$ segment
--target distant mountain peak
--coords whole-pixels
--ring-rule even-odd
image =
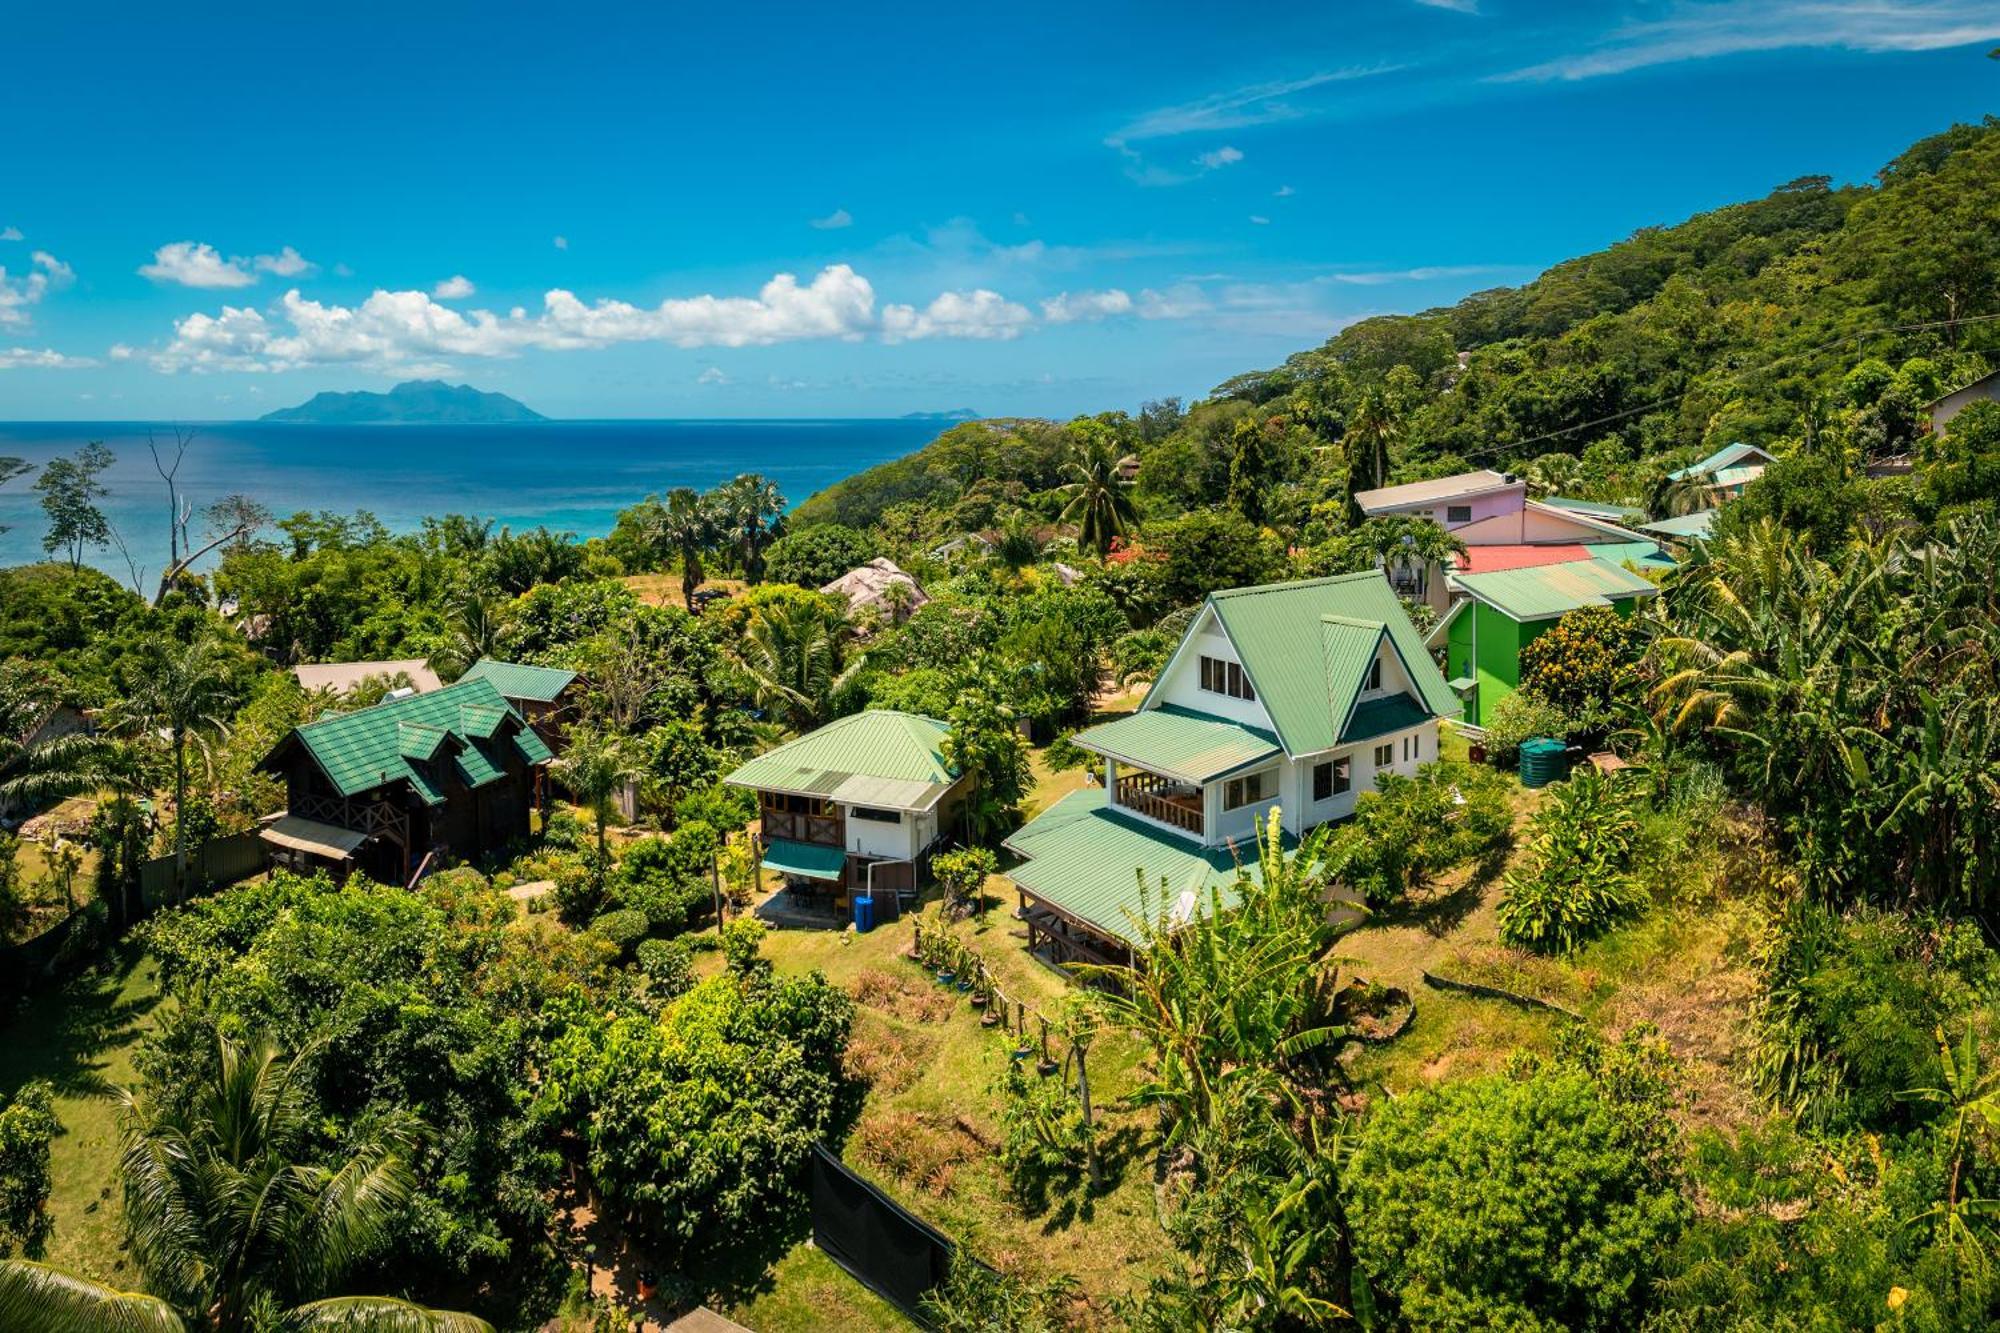
[[[477,390],[467,385],[452,385],[433,379],[402,382],[387,391],[320,392],[304,404],[267,413],[260,420],[267,422],[314,424],[500,424],[543,421],[547,418],[505,394]]]

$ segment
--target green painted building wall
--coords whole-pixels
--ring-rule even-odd
[[[1496,706],[1519,687],[1519,652],[1531,641],[1558,623],[1553,619],[1519,623],[1481,602],[1474,601],[1454,620],[1448,632],[1446,678],[1473,678],[1478,685],[1466,702],[1464,721],[1483,727]],[[1627,598],[1611,603],[1622,616],[1633,613],[1638,599]]]

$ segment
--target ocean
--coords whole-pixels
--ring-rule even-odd
[[[745,471],[771,478],[792,505],[838,480],[920,448],[949,426],[932,420],[844,420],[650,420],[559,421],[499,426],[323,426],[229,422],[198,424],[178,476],[182,491],[198,509],[191,531],[200,533],[200,507],[230,492],[247,494],[281,517],[300,510],[369,511],[394,531],[413,530],[428,516],[465,512],[519,530],[543,525],[585,537],[608,534],[620,509],[677,486],[709,487]],[[167,550],[168,500],[147,447],[148,424],[128,422],[0,423],[0,454],[38,464],[101,440],[118,460],[100,479],[112,493],[100,504],[150,578],[157,578]],[[0,567],[44,559],[41,540],[48,527],[28,475],[0,489]],[[125,559],[115,548],[91,552],[89,562],[125,580]],[[171,449],[172,429],[154,426],[154,438]]]

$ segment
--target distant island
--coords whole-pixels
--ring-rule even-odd
[[[958,422],[978,420],[982,415],[966,407],[944,411],[918,412],[905,413],[900,419],[918,421]]]
[[[302,405],[273,411],[258,419],[264,422],[312,424],[502,424],[546,421],[545,417],[505,394],[481,391],[465,385],[453,386],[434,379],[404,382],[387,391],[321,392]]]

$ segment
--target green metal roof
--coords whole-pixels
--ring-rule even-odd
[[[940,747],[950,728],[935,719],[892,710],[872,710],[845,717],[749,760],[725,778],[730,785],[813,796],[850,803],[908,809],[927,809],[956,781],[957,773],[945,760]]]
[[[1417,726],[1432,715],[1417,699],[1406,693],[1360,702],[1341,737],[1341,744],[1354,744]]]
[[[1147,915],[1176,922],[1207,906],[1210,888],[1221,888],[1224,908],[1236,904],[1237,859],[1228,848],[1210,849],[1109,808],[1104,789],[1093,787],[1071,794],[1006,839],[1005,845],[1027,859],[1008,874],[1023,891],[1110,937],[1138,944]],[[1240,850],[1244,870],[1259,874],[1254,844]]]
[[[1145,710],[1077,733],[1070,739],[1082,748],[1199,785],[1281,752],[1276,737],[1267,730],[1173,705]]]
[[[1740,442],[1735,442],[1724,447],[1692,465],[1669,474],[1670,480],[1681,480],[1686,478],[1707,476],[1752,457],[1765,461],[1770,461],[1770,455],[1755,446]]]
[[[760,863],[763,868],[799,877],[835,881],[840,880],[847,855],[842,848],[774,838],[767,843]]]
[[[1295,756],[1333,748],[1382,634],[1386,631],[1411,679],[1419,698],[1437,716],[1457,716],[1462,707],[1445,683],[1383,572],[1374,570],[1354,574],[1217,592],[1208,599],[1241,659],[1286,751]]]
[[[472,664],[461,680],[489,679],[504,698],[553,703],[577,678],[577,673],[554,668],[482,659]]]
[[[443,728],[404,718],[397,723],[399,753],[407,760],[426,761],[433,759],[446,744],[451,734]]]
[[[1472,597],[1517,622],[1551,619],[1584,607],[1610,605],[1616,601],[1657,594],[1658,589],[1650,581],[1609,562],[1592,559],[1561,564],[1454,576],[1454,582]]]
[[[1639,512],[1641,507],[1597,502],[1554,496],[1548,496],[1541,499],[1542,504],[1571,512],[1613,521],[1622,520],[1626,515]]]
[[[1678,517],[1665,519],[1640,525],[1640,531],[1676,538],[1706,538],[1710,535],[1717,510],[1713,508]]]
[[[1734,486],[1748,483],[1760,477],[1764,470],[1763,464],[1748,466],[1733,466],[1720,469],[1712,477],[1712,484],[1718,486]]]
[[[444,740],[431,751],[432,758],[449,749],[456,770],[468,785],[477,786],[501,777],[505,769],[497,760],[502,745],[510,745],[530,765],[549,761],[549,750],[520,720],[487,680],[464,681],[436,691],[383,702],[372,707],[333,716],[294,730],[264,761],[268,766],[293,740],[306,748],[340,794],[351,796],[392,782],[408,782],[428,804],[441,804],[445,797],[434,770],[421,767],[423,759],[412,761],[405,749],[421,749],[418,739],[429,729],[444,733]],[[469,735],[464,726],[469,715],[481,726],[494,725],[494,736]],[[500,734],[513,727],[513,736]]]
[[[1659,548],[1658,543],[1648,540],[1641,541],[1596,543],[1585,547],[1591,557],[1615,565],[1633,564],[1643,569],[1670,569],[1676,567],[1677,562]]]

